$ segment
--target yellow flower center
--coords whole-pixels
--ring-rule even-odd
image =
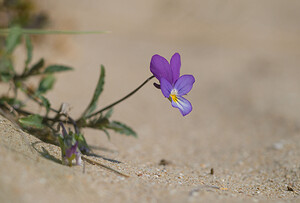
[[[177,95],[178,93],[176,89],[173,89],[171,92],[170,97],[176,104],[178,101]]]

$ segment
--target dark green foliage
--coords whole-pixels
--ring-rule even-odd
[[[46,75],[40,82],[37,90],[37,94],[43,94],[47,92],[48,90],[52,89],[53,86],[55,81],[55,77],[52,75]]]
[[[8,55],[12,53],[17,45],[20,43],[22,34],[21,29],[19,26],[14,26],[16,27],[12,27],[7,38],[6,39],[6,45],[5,50],[7,54]]]
[[[73,68],[67,66],[59,65],[51,65],[49,66],[45,69],[44,73],[52,73],[66,71],[73,70]]]
[[[26,70],[28,69],[24,69],[24,72],[22,76],[24,77],[40,74],[41,72],[41,70],[44,66],[44,60],[42,57],[40,60],[33,65],[32,65],[30,69]]]
[[[32,66],[29,71],[28,74],[33,75],[31,74],[36,74],[40,72],[40,69],[44,67],[44,59],[42,58]]]

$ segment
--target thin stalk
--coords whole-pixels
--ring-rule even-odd
[[[155,77],[153,76],[152,76],[147,79],[139,86],[131,92],[122,98],[115,102],[109,105],[94,113],[89,115],[85,118],[90,118],[98,114],[102,113],[102,112],[111,108],[116,105],[125,100],[134,94],[141,88],[149,81]]]
[[[76,34],[100,34],[109,33],[109,31],[75,31],[57,30],[50,30],[32,29],[24,29],[22,28],[21,30],[22,34],[40,35],[43,34]],[[7,35],[10,31],[10,29],[0,29],[0,35]]]

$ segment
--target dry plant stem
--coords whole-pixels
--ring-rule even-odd
[[[129,177],[131,177],[118,171],[112,168],[105,165],[92,160],[83,156],[81,158],[85,161],[91,164],[96,165],[97,165],[104,168],[109,170],[119,175],[127,178]]]
[[[131,92],[124,97],[117,101],[109,105],[94,113],[86,117],[86,118],[90,118],[98,114],[100,114],[104,111],[109,109],[116,105],[125,100],[131,96],[135,93],[141,88],[149,81],[155,77],[153,76],[150,77],[144,81],[141,85]]]

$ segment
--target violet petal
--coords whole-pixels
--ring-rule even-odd
[[[180,96],[187,94],[192,88],[195,81],[195,79],[193,75],[182,75],[175,83],[174,87],[177,91]]]
[[[170,65],[172,72],[173,79],[172,83],[173,85],[178,78],[179,78],[180,74],[181,61],[179,53],[175,53],[172,57],[170,61]]]
[[[174,102],[172,99],[172,106],[179,109],[182,115],[184,116],[188,114],[192,111],[192,106],[190,102],[186,99],[180,96],[177,96],[177,102]]]
[[[171,84],[164,78],[161,78],[160,83],[161,90],[163,94],[166,98],[169,98],[171,92],[173,88]]]
[[[78,146],[78,142],[76,142],[75,145],[74,145],[70,148],[66,150],[66,157],[69,158],[74,154],[75,154]]]
[[[59,122],[59,124],[62,128],[62,133],[63,137],[69,136],[68,135],[68,134],[62,122]]]
[[[156,78],[160,81],[162,77],[163,78],[167,79],[170,83],[174,82],[171,80],[173,80],[172,71],[170,65],[166,59],[159,55],[153,55],[150,64],[150,70]]]

